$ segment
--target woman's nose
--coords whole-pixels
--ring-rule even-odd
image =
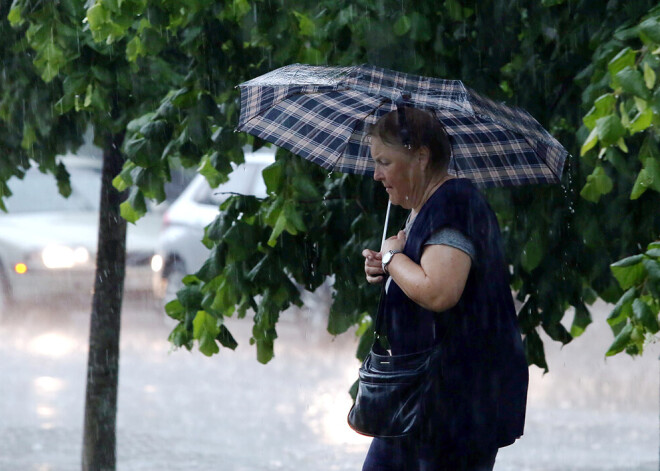
[[[377,165],[374,171],[373,177],[375,181],[381,181],[383,180],[383,176],[382,173],[378,167]]]

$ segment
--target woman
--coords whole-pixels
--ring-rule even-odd
[[[448,138],[441,123],[428,112],[407,107],[383,116],[371,130],[371,152],[375,165],[374,179],[384,184],[391,203],[410,210],[406,228],[384,242],[380,252],[364,249],[366,279],[370,284],[386,283],[384,305],[386,331],[392,354],[403,354],[422,351],[440,343],[442,351],[439,371],[446,391],[434,399],[443,411],[442,419],[432,423],[432,429],[401,439],[374,438],[362,471],[405,470],[492,470],[499,447],[513,443],[523,433],[528,377],[528,372],[512,299],[497,220],[484,198],[467,179],[453,178],[447,171],[451,151]]]

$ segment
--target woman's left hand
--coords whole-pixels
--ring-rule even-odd
[[[381,248],[381,254],[384,254],[391,250],[403,251],[406,241],[406,235],[404,231],[400,231],[396,236],[393,236],[385,240]]]

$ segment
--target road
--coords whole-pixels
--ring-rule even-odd
[[[356,377],[358,362],[353,357],[357,339],[351,332],[333,339],[324,330],[322,316],[307,310],[286,312],[279,325],[274,360],[266,366],[256,363],[254,347],[249,345],[250,320],[232,320],[229,325],[240,344],[236,352],[225,350],[211,359],[197,352],[173,351],[166,340],[171,324],[146,301],[130,300],[125,305],[122,322],[118,424],[118,471],[152,471],[201,469],[231,471],[300,470],[327,471],[359,470],[370,440],[351,431],[344,421],[351,402],[346,392]],[[654,471],[658,469],[658,398],[660,370],[658,345],[650,345],[644,357],[633,359],[623,355],[605,360],[603,354],[612,339],[605,321],[607,307],[599,304],[594,311],[595,322],[580,339],[562,348],[548,341],[546,349],[550,371],[547,375],[532,366],[525,437],[499,452],[496,471],[582,471],[609,470]],[[21,308],[0,322],[0,471],[64,471],[80,469],[89,310],[84,305],[66,308]]]

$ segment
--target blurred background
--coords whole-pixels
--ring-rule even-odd
[[[216,217],[218,204],[232,191],[261,195],[265,192],[260,172],[274,158],[270,150],[246,155],[246,164],[236,168],[227,183],[212,192],[203,177],[183,172],[176,176],[165,203],[154,207],[135,225],[129,225],[126,294],[122,319],[118,417],[118,470],[177,470],[195,467],[232,470],[359,470],[370,440],[351,431],[345,421],[351,401],[347,391],[357,376],[355,330],[334,338],[325,331],[330,300],[329,287],[305,296],[306,305],[282,313],[274,360],[267,365],[258,364],[254,347],[249,345],[252,319],[229,319],[228,326],[240,344],[236,351],[225,350],[211,359],[196,351],[173,351],[167,337],[175,323],[164,314],[163,303],[176,292],[183,274],[197,270],[207,255],[201,241],[204,227]],[[9,214],[0,214],[0,254],[2,258],[2,316],[0,320],[0,470],[51,471],[77,470],[80,466],[90,303],[98,213],[99,158],[92,155],[65,157],[73,188],[69,200],[59,196],[53,177],[32,169],[23,180],[9,181],[14,196],[8,200]],[[500,452],[496,470],[658,470],[658,398],[660,366],[658,345],[651,344],[643,357],[603,357],[613,337],[605,319],[612,307],[598,302],[591,311],[594,321],[579,341],[563,346],[544,337],[549,374],[532,365],[525,437]]]

